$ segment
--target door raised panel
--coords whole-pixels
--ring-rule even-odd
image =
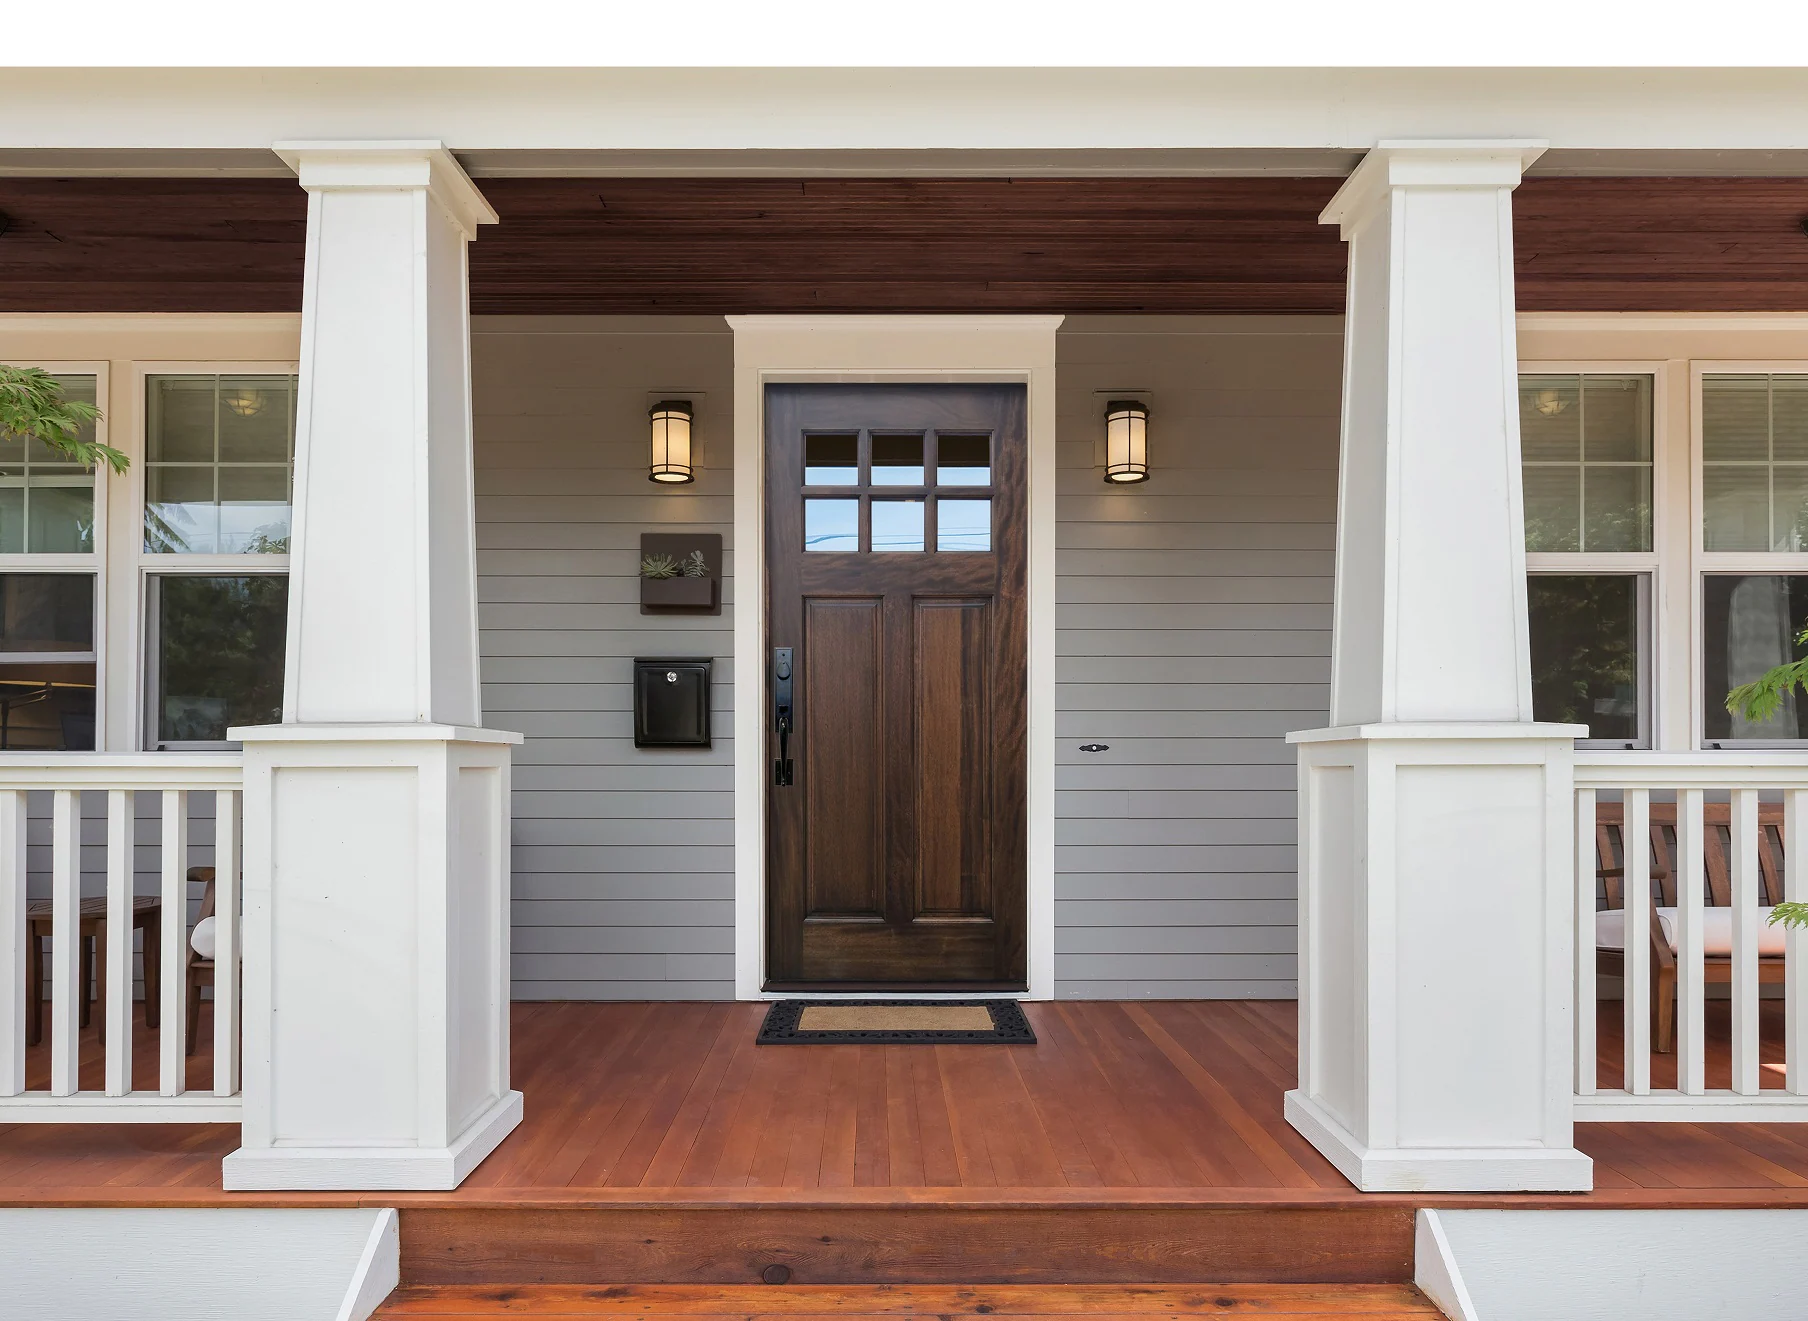
[[[991,726],[990,601],[918,600],[914,602],[916,842],[917,875],[916,916],[990,917],[990,895],[988,743]]]
[[[883,918],[885,907],[885,824],[883,778],[873,773],[883,758],[882,600],[808,599],[804,602],[804,643],[807,660],[802,671],[803,709],[809,724],[801,745],[805,754],[801,786],[806,796],[806,917],[843,916]]]

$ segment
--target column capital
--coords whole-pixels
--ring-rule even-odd
[[[1349,176],[1319,216],[1320,223],[1340,225],[1343,237],[1348,238],[1378,199],[1395,189],[1415,187],[1450,188],[1515,188],[1528,167],[1548,148],[1548,141],[1532,139],[1407,139],[1379,141]]]
[[[463,230],[467,239],[474,239],[477,225],[499,223],[497,213],[443,143],[437,140],[300,140],[273,143],[273,152],[297,173],[301,186],[309,192],[375,190],[422,189],[432,195]]]

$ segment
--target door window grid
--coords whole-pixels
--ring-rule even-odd
[[[939,432],[919,433],[874,432],[805,434],[803,548],[811,552],[858,553],[988,552],[991,548],[991,499],[983,493],[991,484],[990,436]]]

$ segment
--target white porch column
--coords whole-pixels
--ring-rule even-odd
[[[1350,250],[1330,728],[1292,735],[1300,751],[1301,984],[1300,1087],[1286,1096],[1287,1119],[1364,1191],[1580,1190],[1592,1186],[1592,1162],[1571,1143],[1572,740],[1582,729],[1532,722],[1517,413],[1511,194],[1541,142],[1382,142],[1354,172],[1320,219],[1339,225]]]
[[[520,736],[481,728],[477,647],[466,245],[495,214],[449,153],[437,142],[279,143],[309,195],[284,724],[245,730],[244,891],[245,1032],[243,1145],[223,1163],[227,1189],[452,1189],[521,1120],[521,1095],[508,1087],[508,749]]]

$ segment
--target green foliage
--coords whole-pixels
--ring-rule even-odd
[[[84,437],[85,425],[101,418],[100,409],[89,403],[65,400],[61,387],[51,374],[39,368],[21,368],[0,364],[0,432],[33,438],[90,469],[104,461],[116,474],[127,470],[128,457],[119,450]]]
[[[1808,903],[1793,901],[1776,904],[1769,920],[1770,925],[1781,925],[1792,928],[1808,926]]]
[[[677,563],[671,556],[663,554],[649,554],[642,559],[640,565],[640,575],[645,578],[655,580],[668,579],[678,576],[680,571]]]
[[[230,726],[281,722],[288,579],[283,575],[168,575],[162,579],[160,630],[161,659],[160,726],[162,737],[181,740],[222,740]]]
[[[1784,698],[1799,685],[1808,690],[1808,658],[1776,666],[1752,682],[1734,688],[1725,698],[1725,708],[1730,714],[1755,723],[1770,719],[1781,708]],[[1808,646],[1808,627],[1796,636],[1797,646]]]
[[[702,578],[708,576],[708,570],[703,551],[694,549],[682,563],[681,572],[686,578]]]

